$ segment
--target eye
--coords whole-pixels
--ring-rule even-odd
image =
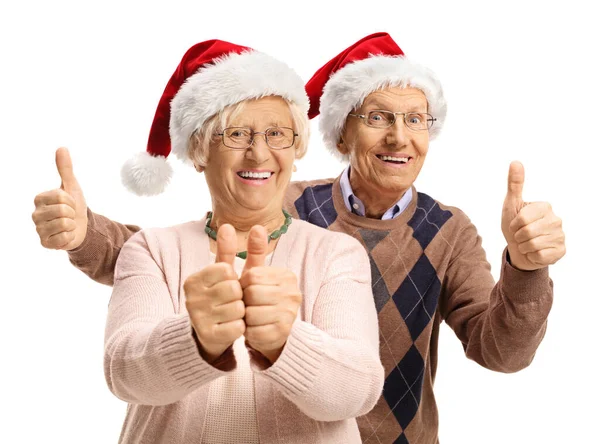
[[[250,132],[246,129],[242,128],[237,128],[235,129],[231,129],[228,133],[229,137],[238,138],[246,138],[250,136]]]
[[[421,124],[424,120],[422,116],[420,114],[412,113],[407,116],[407,122],[410,124],[417,125]]]
[[[384,128],[390,126],[395,119],[393,113],[386,111],[378,110],[368,112],[368,117],[367,124],[374,127],[379,127]]]
[[[279,137],[283,136],[283,132],[278,128],[273,128],[268,131],[268,137]]]

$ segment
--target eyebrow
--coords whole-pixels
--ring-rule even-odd
[[[270,123],[264,128],[281,127],[288,127],[287,124],[279,123],[275,123],[279,121],[270,121]],[[242,127],[254,129],[257,125],[253,122],[252,124],[248,124],[248,123],[245,124],[235,125],[235,127]],[[290,124],[289,128],[293,128],[293,124]]]
[[[280,121],[271,121],[269,127],[285,127],[288,125]],[[292,126],[292,124],[289,125]]]
[[[382,104],[383,103],[376,100],[373,100],[367,103],[363,103],[363,106],[368,107],[374,106],[375,107],[379,109],[387,109],[387,106]]]
[[[366,108],[374,107],[373,110],[383,110],[392,111],[388,105],[384,105],[376,99],[370,102],[362,105]],[[428,111],[428,107],[426,103],[425,105],[426,111],[419,111],[423,104],[411,104],[405,112],[411,113],[412,112],[418,112],[423,113]]]

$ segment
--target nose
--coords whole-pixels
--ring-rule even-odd
[[[246,158],[249,159],[254,160],[255,163],[259,165],[269,160],[271,155],[271,151],[269,147],[266,143],[265,136],[263,135],[255,135],[252,145],[246,150]]]
[[[403,119],[404,116],[398,115],[393,125],[389,127],[386,136],[386,142],[389,144],[393,144],[402,145],[406,144],[408,138],[407,135],[408,128],[406,126]]]

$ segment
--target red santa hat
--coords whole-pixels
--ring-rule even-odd
[[[146,152],[139,153],[125,163],[121,172],[123,184],[131,191],[139,195],[154,195],[162,192],[170,180],[172,169],[166,160],[171,150],[180,159],[188,162],[188,143],[191,136],[210,118],[228,106],[250,99],[255,99],[273,95],[280,96],[297,105],[304,112],[308,112],[309,104],[303,82],[299,75],[284,63],[265,54],[246,47],[219,40],[209,40],[195,45],[186,52],[167,85],[160,99],[150,131]]]
[[[433,72],[422,66],[413,63],[405,57],[401,49],[387,33],[375,33],[360,40],[336,56],[316,72],[306,85],[306,89],[311,104],[308,117],[313,118],[320,114],[319,127],[323,135],[325,145],[332,153],[342,160],[347,160],[347,156],[341,154],[337,148],[348,114],[361,105],[366,97],[373,91],[395,86],[414,87],[424,92],[428,102],[428,112],[438,120],[430,130],[430,138],[434,139],[439,133],[445,120],[447,107],[441,85]]]

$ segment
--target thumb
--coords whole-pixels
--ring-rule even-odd
[[[237,239],[236,232],[233,226],[229,224],[225,224],[219,228],[217,235],[217,245],[216,262],[224,262],[233,266],[237,250]]]
[[[62,189],[68,192],[71,191],[79,191],[80,187],[77,180],[74,175],[73,170],[72,161],[69,152],[67,148],[62,147],[62,148],[57,149],[55,158],[56,162],[56,166],[59,174],[61,178],[61,189]]]
[[[506,199],[511,200],[523,201],[522,196],[524,181],[525,176],[524,167],[521,163],[517,161],[512,161],[509,168],[508,179],[508,185]]]
[[[262,226],[256,224],[250,231],[247,244],[247,257],[242,275],[246,271],[254,267],[264,266],[266,254],[267,254],[268,242],[266,229]]]

